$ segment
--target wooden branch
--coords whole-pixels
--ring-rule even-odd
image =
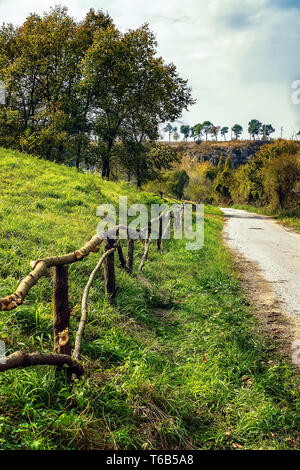
[[[0,372],[21,367],[22,368],[39,365],[43,365],[60,366],[66,365],[70,368],[70,372],[74,373],[79,377],[83,375],[84,371],[82,365],[72,359],[70,356],[61,354],[28,353],[20,351],[14,353],[0,361]]]
[[[78,329],[76,336],[73,356],[75,360],[80,360],[81,346],[82,340],[85,329],[88,319],[88,298],[90,289],[96,275],[104,261],[106,257],[110,255],[111,253],[115,251],[116,247],[115,247],[110,250],[106,251],[102,256],[94,269],[91,273],[88,282],[85,287],[82,298],[81,317]]]
[[[131,238],[129,238],[128,241],[127,253],[126,264],[126,268],[129,273],[132,273],[133,268],[133,264],[134,246],[134,240]]]

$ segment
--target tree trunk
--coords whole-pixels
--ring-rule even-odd
[[[122,248],[121,244],[118,244],[117,248],[119,257],[120,263],[122,269],[126,270],[126,262],[124,257]]]
[[[127,272],[132,273],[133,268],[133,264],[134,246],[134,240],[130,238],[128,240],[127,256],[126,263]]]
[[[159,220],[159,231],[157,241],[157,249],[160,250],[161,250],[162,246],[161,247],[162,243],[162,217],[160,217]]]
[[[54,325],[54,353],[61,354],[71,355],[71,346],[69,336],[69,326],[70,312],[68,294],[68,267],[61,265],[54,267],[53,278],[53,303]]]

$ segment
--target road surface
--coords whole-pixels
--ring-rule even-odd
[[[294,315],[299,319],[300,317],[300,234],[295,233],[278,224],[271,218],[253,213],[229,208],[221,208],[227,219],[227,223],[224,230],[224,236],[230,247],[236,250],[248,260],[257,264],[263,277],[270,283],[285,312]]]

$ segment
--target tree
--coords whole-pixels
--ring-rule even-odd
[[[158,135],[158,125],[169,119],[174,122],[188,106],[194,103],[191,93],[186,81],[180,78],[174,64],[165,64],[162,58],[156,56],[156,42],[154,34],[145,25],[135,30],[130,30],[125,33],[120,33],[113,25],[104,31],[97,32],[94,37],[94,43],[88,51],[83,62],[83,86],[92,89],[92,106],[91,119],[96,120],[95,133],[103,143],[102,162],[102,177],[110,178],[110,163],[113,146],[118,138],[123,138],[137,149],[142,148],[140,144],[147,135]]]
[[[260,134],[262,123],[259,121],[255,119],[254,119],[250,121],[248,127],[248,131],[251,137],[255,140],[255,136],[257,136]]]
[[[169,142],[171,139],[171,135],[174,130],[173,126],[172,126],[169,122],[163,130],[164,132],[168,133],[169,137]]]
[[[290,209],[299,214],[300,204],[299,198],[295,197],[295,191],[300,180],[300,163],[299,154],[287,154],[280,155],[280,158],[274,158],[265,160],[264,165],[261,172],[264,189],[265,202],[271,205],[272,209]]]
[[[226,201],[227,203],[231,198],[230,194],[230,190],[232,183],[231,157],[227,157],[223,169],[221,165],[218,169],[218,172],[214,184],[217,200],[220,202]]]
[[[0,31],[0,46],[1,50],[0,67],[0,75],[5,82],[8,92],[7,106],[12,109],[18,110],[23,123],[19,138],[22,142],[22,149],[35,153],[39,153],[49,159],[68,160],[76,159],[76,164],[79,165],[82,149],[87,140],[90,131],[86,118],[89,107],[89,93],[80,93],[81,73],[80,64],[87,50],[93,42],[93,35],[95,31],[106,28],[112,20],[101,12],[96,13],[91,9],[83,21],[78,23],[67,14],[67,8],[55,7],[41,17],[35,14],[30,15],[21,27],[14,28],[10,25],[3,25]],[[65,137],[59,141],[58,136],[62,131]],[[43,142],[39,142],[39,134]]]
[[[179,137],[178,129],[179,128],[175,127],[173,129],[174,134],[173,132],[173,138],[176,142],[178,141],[180,136]]]
[[[190,126],[188,125],[181,125],[180,130],[180,131],[183,135],[184,136],[184,140],[186,140],[186,142],[190,134]]]
[[[275,132],[275,130],[271,124],[265,124],[261,126],[260,133],[262,135],[262,139],[270,140],[269,139],[271,134]]]
[[[144,141],[140,143],[128,140],[124,142],[120,151],[120,163],[127,173],[135,176],[137,186],[139,187],[148,181],[159,179],[162,172],[169,170],[174,164],[180,162],[180,156],[177,150],[169,145],[159,144],[155,144]]]
[[[215,138],[216,142],[218,140],[217,136],[220,131],[220,126],[211,126],[210,131],[211,136]]]
[[[214,125],[209,121],[204,121],[202,125],[204,133],[206,137],[206,142],[208,138],[208,134],[210,133],[211,127]]]
[[[194,103],[186,80],[181,79],[174,64],[166,64],[156,53],[156,39],[146,26],[122,33],[114,26],[110,17],[100,12],[89,11],[84,20],[78,22],[68,15],[66,8],[56,7],[43,15],[30,15],[21,27],[17,28],[7,24],[0,27],[0,80],[4,80],[8,92],[6,110],[0,117],[0,125],[5,128],[4,120],[9,117],[10,127],[14,116],[14,145],[24,150],[40,154],[49,159],[79,164],[84,160],[96,162],[101,159],[103,176],[109,178],[111,169],[110,165],[115,143],[120,141],[124,136],[132,142],[148,141],[157,139],[159,125],[169,121],[173,122],[181,116],[182,111]],[[10,145],[12,141],[3,136],[0,142]]]
[[[193,127],[193,136],[196,140],[200,141],[202,140],[203,130],[203,124],[199,123]]]
[[[221,130],[221,134],[223,137],[226,142],[226,133],[227,135],[229,131],[229,127],[222,127]]]
[[[236,140],[239,138],[243,131],[243,127],[241,125],[237,124],[235,124],[232,128],[232,132],[234,133]]]

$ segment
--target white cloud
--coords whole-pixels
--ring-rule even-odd
[[[286,8],[298,6],[296,0],[244,0],[241,4],[240,0],[187,0],[183,2],[179,0],[169,0],[165,2],[158,0],[90,0],[89,7],[107,10],[121,29],[136,27],[148,21],[151,28],[157,35],[159,53],[168,61],[175,62],[181,75],[189,80],[198,103],[182,117],[190,124],[208,119],[217,124],[231,125],[239,121],[246,129],[248,120],[256,117],[262,121],[272,123],[279,132],[281,125],[285,126],[289,138],[292,128],[300,126],[300,110],[292,107],[290,99],[290,85],[293,80],[300,78],[300,71],[298,67],[298,48],[300,32],[300,10],[295,8]],[[3,21],[21,23],[29,12],[36,11],[40,13],[57,2],[35,0],[20,3],[15,0],[1,0],[0,5],[0,14]],[[62,2],[76,18],[82,17],[88,8],[83,0],[66,0]]]

